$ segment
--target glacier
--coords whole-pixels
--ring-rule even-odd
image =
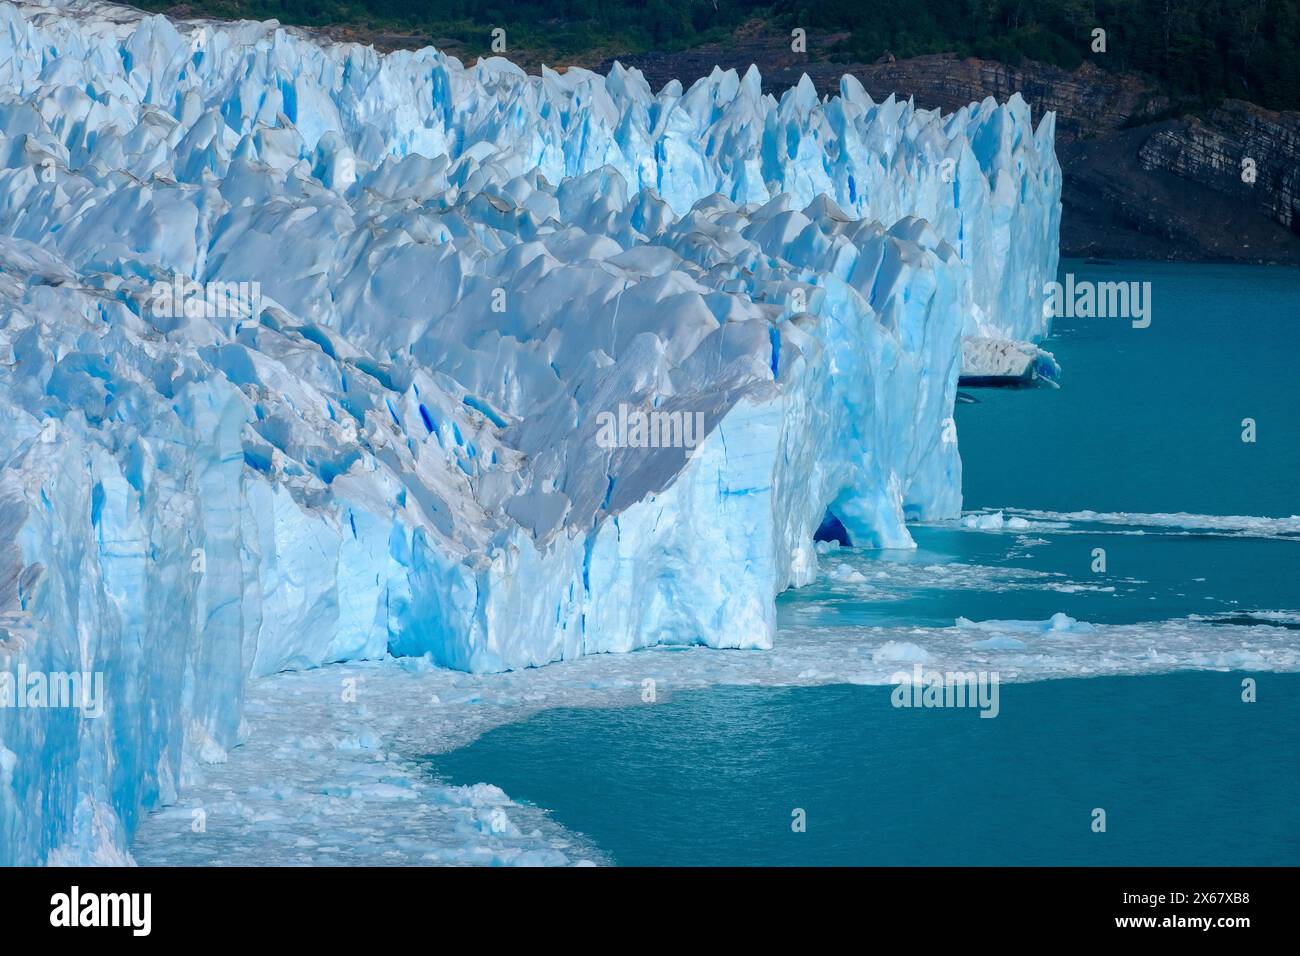
[[[1041,290],[1056,274],[1061,182],[1050,112],[1036,125],[1019,95],[941,115],[892,98],[877,104],[847,75],[837,97],[819,97],[807,79],[778,99],[761,93],[758,70],[723,72],[654,93],[636,70],[526,73],[500,57],[467,66],[433,49],[383,54],[268,23],[177,21],[91,0],[19,0],[0,7],[0,659],[31,671],[103,673],[105,714],[0,707],[0,863],[119,862],[143,812],[168,803],[245,737],[241,708],[249,679],[331,663],[404,657],[459,671],[496,672],[664,644],[771,648],[777,593],[815,578],[817,527],[832,513],[857,547],[911,547],[907,523],[960,514],[960,460],[952,416],[964,339],[1037,342],[1048,330]],[[619,409],[702,418],[699,445],[598,441],[601,420]],[[221,290],[252,290],[227,310]]]

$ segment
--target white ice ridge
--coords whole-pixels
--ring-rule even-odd
[[[143,809],[172,801],[197,762],[217,760],[237,741],[246,678],[338,661],[417,655],[458,670],[495,671],[668,642],[769,648],[775,629],[774,595],[815,575],[814,529],[831,508],[858,545],[910,546],[905,522],[958,516],[961,466],[950,425],[964,331],[1031,339],[1042,331],[1039,289],[1056,268],[1060,181],[1049,114],[1034,133],[1023,101],[981,104],[948,117],[870,98],[848,78],[839,97],[820,101],[806,83],[777,100],[759,95],[757,74],[722,73],[654,96],[636,71],[527,75],[496,58],[469,69],[433,50],[382,55],[262,24],[185,24],[80,0],[0,5],[0,669],[105,674],[104,716],[0,707],[0,862],[115,858]],[[677,439],[647,441],[646,421]]]

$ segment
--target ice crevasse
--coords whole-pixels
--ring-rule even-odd
[[[1024,101],[984,102],[945,116],[893,99],[876,104],[850,76],[825,99],[806,80],[777,99],[761,94],[758,72],[725,72],[653,93],[637,70],[527,74],[501,58],[467,66],[432,49],[384,54],[263,23],[180,22],[85,0],[0,5],[0,669],[103,674],[104,714],[0,706],[0,863],[120,861],[136,821],[238,741],[245,679],[338,661],[416,654],[448,667],[489,672],[668,642],[762,649],[774,639],[776,594],[816,575],[813,534],[830,511],[859,546],[911,546],[906,521],[960,513],[960,461],[951,422],[963,335],[1034,341],[1046,331],[1040,290],[1056,272],[1060,184],[1050,113],[1034,128]],[[252,292],[228,311],[212,288]]]

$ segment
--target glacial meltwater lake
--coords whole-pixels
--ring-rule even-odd
[[[431,758],[432,773],[454,784],[490,782],[593,841],[613,862],[626,865],[928,865],[1027,864],[1194,865],[1300,865],[1300,675],[1226,664],[1215,669],[1003,682],[995,720],[968,708],[900,709],[891,704],[891,686],[718,687],[667,694],[653,706],[549,710],[489,732],[467,747]],[[1013,622],[1043,622],[1058,612],[1099,627],[1087,654],[1105,655],[1105,625],[1150,626],[1151,661],[1169,653],[1163,622],[1211,622],[1223,634],[1210,659],[1246,662],[1253,628],[1292,628],[1300,646],[1300,517],[1300,433],[1300,271],[1236,266],[1062,262],[1078,281],[1151,281],[1151,326],[1137,329],[1126,319],[1058,319],[1047,347],[1064,368],[1059,389],[965,390],[978,401],[956,407],[967,521],[914,528],[916,552],[828,551],[817,583],[780,597],[782,630],[898,628],[923,649],[930,633],[958,622],[1011,622],[1005,644],[1033,653],[1035,636]],[[1243,702],[1243,680],[1256,684],[1255,702]],[[790,826],[796,809],[807,819],[803,833]],[[1097,809],[1105,810],[1105,833],[1093,830]],[[1242,441],[1250,418],[1255,441]]]

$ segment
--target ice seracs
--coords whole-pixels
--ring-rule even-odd
[[[977,104],[949,116],[871,99],[848,77],[838,97],[820,98],[806,81],[777,99],[761,94],[757,72],[725,72],[653,93],[636,70],[527,74],[499,58],[468,67],[432,49],[385,55],[261,23],[179,23],[85,0],[0,6],[0,612],[28,670],[104,673],[105,714],[0,713],[0,752],[17,754],[0,787],[0,862],[118,858],[134,823],[240,740],[241,697],[248,677],[395,654],[469,671],[495,671],[663,643],[769,648],[775,629],[774,595],[815,575],[814,533],[829,510],[855,545],[909,547],[907,521],[958,515],[961,466],[950,426],[964,335],[1031,340],[1044,331],[1039,289],[1056,268],[1060,181],[1049,113],[1034,130],[1024,101]],[[692,444],[600,441],[601,425],[623,408],[703,423]]]

